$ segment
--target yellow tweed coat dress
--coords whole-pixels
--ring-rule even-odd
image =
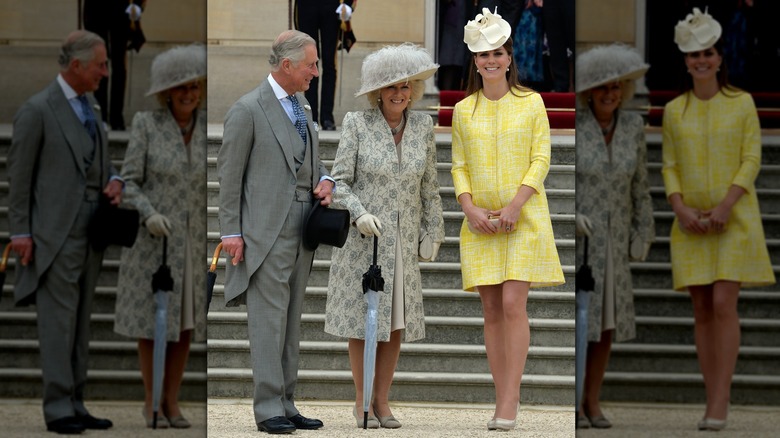
[[[692,285],[706,285],[718,280],[736,281],[747,287],[773,284],[775,280],[766,245],[754,182],[760,169],[761,155],[761,135],[756,109],[750,94],[742,92],[719,93],[707,101],[699,100],[690,91],[666,104],[663,121],[663,173],[666,195],[681,193],[685,205],[702,210],[714,208],[724,199],[731,185],[740,186],[747,191],[733,207],[726,230],[723,234],[692,235],[681,232],[676,217],[671,232],[671,256],[674,290],[683,290]]]
[[[490,101],[479,91],[467,97],[455,106],[453,117],[452,172],[456,196],[469,192],[476,206],[496,210],[508,205],[517,193],[521,185],[527,185],[536,191],[523,207],[515,230],[509,233],[498,233],[494,235],[475,234],[469,230],[465,218],[460,231],[460,250],[463,290],[474,291],[476,286],[498,284],[510,280],[528,281],[533,288],[564,284],[564,278],[555,244],[548,205],[543,183],[549,169],[551,151],[549,125],[543,101],[538,93],[513,90],[519,97],[510,92],[497,101]]]

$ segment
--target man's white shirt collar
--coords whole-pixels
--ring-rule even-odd
[[[289,95],[278,83],[273,77],[272,74],[269,74],[267,79],[273,89],[274,93],[278,100],[286,99]]]
[[[74,89],[65,81],[61,74],[58,74],[57,81],[62,89],[65,95],[66,99],[70,100],[74,98],[78,97],[78,95]]]

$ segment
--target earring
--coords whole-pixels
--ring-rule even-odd
[[[509,71],[510,69],[511,68],[507,67],[506,71]]]
[[[381,98],[377,98],[377,102],[381,102]]]

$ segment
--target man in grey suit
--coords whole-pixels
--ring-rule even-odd
[[[290,433],[298,429],[317,429],[323,426],[321,421],[303,417],[294,406],[294,393],[297,377],[301,310],[314,253],[302,245],[302,232],[307,216],[315,199],[323,205],[329,205],[334,184],[318,155],[318,139],[311,115],[311,109],[303,94],[313,77],[318,76],[316,47],[313,39],[302,32],[288,29],[273,42],[270,60],[272,72],[257,88],[242,97],[230,108],[225,119],[223,141],[218,158],[218,171],[220,184],[219,217],[223,248],[232,259],[226,268],[225,297],[227,307],[246,303],[254,386],[254,412],[258,430],[270,433]]]
[[[103,254],[94,250],[87,239],[88,225],[102,195],[115,205],[120,202],[123,184],[110,164],[106,134],[92,108],[96,108],[94,99],[85,95],[97,89],[101,79],[107,75],[105,44],[99,36],[90,32],[77,31],[70,34],[63,43],[59,56],[60,74],[47,88],[30,98],[19,110],[14,120],[13,137],[8,157],[9,191],[9,223],[13,249],[19,256],[14,293],[17,306],[36,304],[43,385],[43,411],[48,430],[64,434],[77,434],[86,429],[106,429],[112,426],[111,421],[91,416],[84,405],[83,397],[87,374],[91,305]]]

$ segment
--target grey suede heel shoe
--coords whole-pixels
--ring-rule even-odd
[[[180,429],[191,428],[191,423],[187,419],[180,415],[173,417],[167,417],[171,427]]]
[[[157,425],[157,429],[164,429],[169,427],[169,423],[165,416],[158,412]],[[145,421],[148,428],[153,428],[153,414],[147,416],[146,410],[144,407],[142,410],[142,415]]]
[[[369,415],[367,422],[367,429],[377,429],[380,427],[380,423],[378,419],[374,416]],[[363,427],[364,419],[358,416],[357,408],[353,407],[353,415],[356,420],[357,428],[362,429]]]
[[[725,429],[727,422],[726,420],[719,420],[711,418],[703,418],[698,424],[698,429],[700,430],[719,431]]]
[[[386,416],[381,416],[377,415],[378,420],[382,428],[396,429],[402,426],[400,422],[392,415]],[[374,413],[378,412],[375,405],[374,407]]]

